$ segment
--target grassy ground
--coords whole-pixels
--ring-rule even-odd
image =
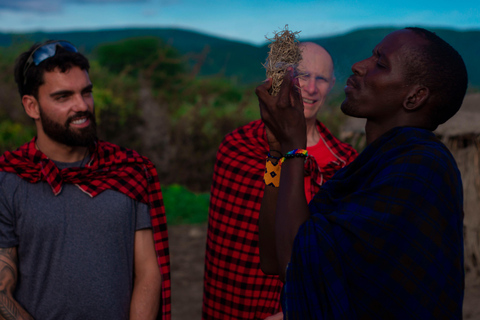
[[[162,188],[162,192],[164,201],[168,225],[195,224],[207,222],[208,216],[208,210],[210,194],[208,193],[194,193],[182,186],[178,185],[171,185]]]

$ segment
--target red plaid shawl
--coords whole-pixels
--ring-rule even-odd
[[[264,190],[263,177],[268,146],[264,125],[260,119],[239,128],[226,136],[219,148],[217,155],[211,191],[204,279],[203,319],[262,319],[280,310],[280,294],[282,285],[277,276],[267,276],[260,270],[259,263],[258,236],[258,217]],[[318,122],[317,127],[328,146],[340,161],[329,163],[325,168],[319,168],[315,159],[309,157],[304,171],[311,176],[311,192],[316,193],[321,185],[339,169],[352,161],[357,155],[356,151],[349,145],[341,142],[332,135],[325,126]]]
[[[35,139],[12,152],[6,152],[0,158],[0,171],[15,173],[23,179],[31,183],[36,183],[40,181],[47,181],[55,195],[60,194],[63,182],[77,185],[82,191],[93,197],[108,189],[116,190],[137,201],[149,204],[157,258],[162,276],[162,301],[161,314],[163,320],[169,320],[171,311],[170,270],[168,238],[166,220],[159,180],[155,167],[147,158],[141,156],[135,151],[123,148],[107,142],[97,141],[95,148],[91,150],[92,157],[88,164],[81,168],[70,168],[59,170],[56,165],[41,152],[35,148]]]

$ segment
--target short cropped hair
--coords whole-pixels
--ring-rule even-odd
[[[422,84],[429,88],[435,107],[431,123],[436,127],[449,119],[458,111],[462,104],[468,85],[468,77],[465,64],[460,54],[449,44],[434,33],[423,28],[409,27],[405,29],[412,31],[427,41],[426,45],[413,51],[407,62],[406,79],[413,84]]]
[[[57,68],[59,68],[61,72],[65,72],[75,66],[87,71],[88,73],[90,66],[88,60],[84,55],[78,52],[72,52],[65,50],[62,46],[57,46],[56,53],[53,57],[48,58],[41,62],[37,66],[34,64],[30,65],[24,77],[24,68],[27,61],[33,51],[47,42],[42,43],[37,43],[31,46],[29,50],[20,54],[15,63],[14,75],[20,96],[31,95],[38,99],[38,89],[44,82],[44,72],[50,72]]]

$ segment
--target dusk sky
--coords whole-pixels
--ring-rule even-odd
[[[226,0],[201,1],[197,0],[0,0],[0,32],[61,31],[135,27],[173,27],[196,31],[216,36],[258,44],[263,43],[266,36],[270,36],[288,24],[291,31],[301,31],[300,38],[307,38],[340,34],[357,28],[377,26],[414,26],[455,28],[460,30],[471,29],[480,30],[480,0],[441,1],[421,1],[417,0],[387,1],[336,1],[332,0],[316,1],[301,0],[297,1],[249,0],[238,1]]]

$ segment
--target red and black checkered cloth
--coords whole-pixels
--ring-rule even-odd
[[[259,212],[264,190],[263,178],[268,147],[264,124],[260,119],[237,129],[225,137],[218,150],[212,184],[208,226],[204,281],[203,319],[263,319],[270,315],[280,311],[280,294],[282,285],[277,276],[264,275],[259,266],[258,231]],[[341,161],[329,163],[325,168],[319,168],[315,160],[306,161],[305,172],[311,176],[312,192],[317,192],[320,186],[342,167],[351,162],[358,155],[350,145],[340,142],[321,123],[317,123],[317,128],[331,150]]]
[[[166,219],[160,185],[156,169],[151,161],[132,150],[126,149],[104,141],[98,141],[92,149],[90,162],[84,167],[68,168],[59,170],[56,165],[41,152],[35,148],[35,139],[14,151],[4,153],[0,158],[0,171],[15,173],[23,179],[31,183],[46,181],[51,187],[54,194],[58,195],[61,191],[63,183],[75,184],[84,192],[93,197],[108,189],[120,192],[137,201],[149,204],[157,259],[162,276],[162,294],[161,319],[170,320],[171,308],[170,269],[168,239]]]

